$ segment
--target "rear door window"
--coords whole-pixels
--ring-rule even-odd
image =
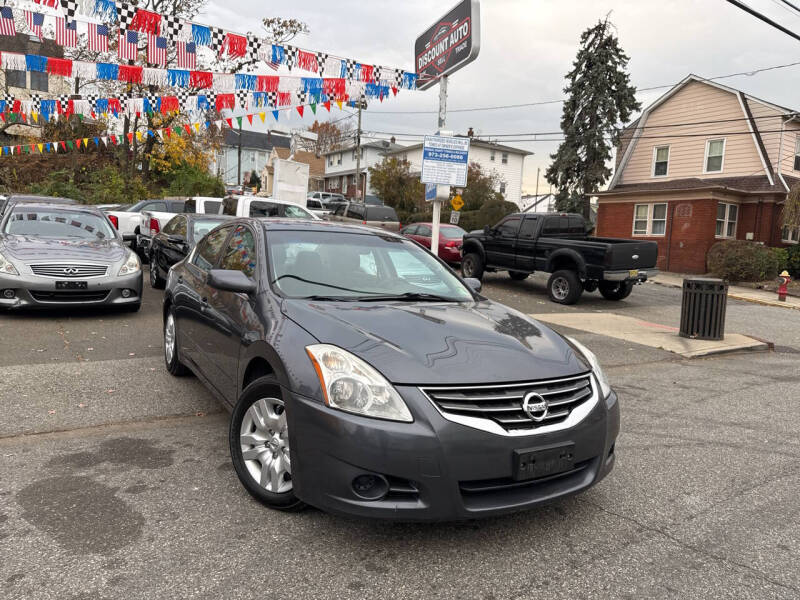
[[[537,222],[537,218],[526,218],[523,222],[520,230],[519,237],[523,239],[532,239],[534,238]]]
[[[258,201],[254,201],[250,204],[249,217],[281,217],[281,205],[272,202]]]
[[[571,216],[567,219],[569,224],[568,233],[571,235],[581,235],[585,233],[584,221],[581,217],[577,216]]]
[[[365,216],[365,211],[363,206],[350,205],[347,209],[346,217],[354,219],[359,220],[364,220]]]
[[[144,209],[145,210],[155,212],[167,212],[167,206],[165,202],[153,202],[147,204]]]
[[[430,226],[424,225],[420,225],[417,231],[417,235],[423,237],[428,237],[428,238],[432,237],[432,230]]]
[[[554,217],[549,217],[545,220],[542,232],[542,236],[547,237],[557,237],[568,231],[569,226],[567,217],[553,216]]]
[[[221,205],[221,201],[205,201],[204,206],[204,214],[219,214],[219,210]]]
[[[192,214],[196,213],[196,202],[194,199],[190,199],[185,202],[183,210],[184,213]]]
[[[419,226],[417,225],[412,225],[403,229],[401,233],[404,235],[418,235],[417,233]]]
[[[238,203],[238,199],[232,196],[224,199],[223,202],[223,214],[228,215],[235,216],[236,214]]]
[[[393,222],[398,220],[395,210],[393,208],[384,206],[370,206],[365,209],[367,217],[366,218],[367,221],[374,221]]]
[[[205,271],[212,269],[220,255],[226,238],[232,227],[230,226],[215,230],[205,237],[198,245],[191,261],[192,264]]]

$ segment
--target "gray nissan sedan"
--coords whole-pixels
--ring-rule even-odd
[[[0,309],[49,308],[60,306],[116,306],[133,311],[138,310],[141,304],[142,276],[139,258],[124,243],[104,213],[96,208],[87,206],[27,203],[10,203],[0,221]]]
[[[272,508],[295,511],[307,504],[335,513],[400,520],[446,520],[475,518],[526,509],[592,487],[612,470],[619,423],[619,403],[595,356],[578,342],[565,338],[527,316],[479,295],[480,282],[461,279],[442,262],[412,241],[390,232],[326,222],[241,219],[220,225],[203,238],[187,258],[169,270],[163,308],[166,367],[176,376],[191,370],[232,412],[229,431],[230,454],[239,480],[251,495]]]

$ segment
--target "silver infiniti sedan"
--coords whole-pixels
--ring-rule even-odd
[[[126,247],[118,233],[104,213],[98,208],[89,206],[25,203],[9,203],[0,221],[0,309],[39,308],[74,306],[115,306],[136,312],[141,307],[142,277],[140,261],[136,254]]]

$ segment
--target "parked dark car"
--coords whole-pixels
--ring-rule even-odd
[[[136,311],[141,305],[142,278],[140,261],[134,252],[128,249],[106,215],[97,207],[44,203],[21,202],[9,205],[0,222],[0,308],[49,308],[63,306],[116,306]]]
[[[466,231],[456,225],[444,224],[440,224],[440,235],[438,247],[438,256],[443,260],[449,264],[457,264],[461,262],[461,248]],[[402,229],[400,233],[405,236],[416,241],[425,247],[430,249],[432,245],[432,223],[415,223]]]
[[[350,202],[346,204],[337,206],[329,216],[329,220],[347,223],[367,225],[371,227],[385,229],[391,231],[399,231],[401,227],[398,216],[392,207],[367,205],[359,202]]]
[[[383,206],[384,202],[376,196],[368,194],[364,196],[363,203],[367,205],[376,206]]]
[[[484,271],[507,271],[513,280],[523,280],[536,271],[551,273],[547,286],[549,298],[554,302],[562,304],[575,304],[584,291],[591,292],[597,290],[608,300],[621,300],[629,296],[635,284],[643,282],[657,273],[658,246],[656,242],[606,238],[587,237],[587,224],[581,215],[573,214],[545,213],[541,214],[515,213],[507,216],[493,227],[471,232],[464,237],[462,251],[462,272],[465,277],[482,278]]]
[[[409,240],[395,234],[329,222],[239,219],[212,230],[186,259],[170,269],[163,305],[166,367],[175,376],[190,370],[232,411],[228,438],[235,471],[246,490],[266,506],[295,511],[306,503],[335,513],[403,520],[467,519],[521,510],[589,488],[611,472],[619,423],[618,401],[593,353],[525,315],[479,296],[480,281],[463,281],[440,261]]]
[[[174,217],[153,237],[150,252],[150,281],[151,287],[159,289],[164,288],[166,275],[172,266],[185,258],[198,241],[217,226],[232,218],[226,215],[181,214]]]

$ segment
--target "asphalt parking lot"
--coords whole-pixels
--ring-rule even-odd
[[[663,351],[575,330],[568,331],[597,353],[621,399],[622,427],[614,472],[589,492],[534,511],[484,521],[438,524],[391,524],[339,518],[311,509],[295,515],[271,511],[254,502],[237,482],[227,451],[227,415],[194,378],[172,379],[162,367],[160,293],[147,289],[141,313],[0,314],[0,598],[365,598],[798,598],[800,594],[800,407],[800,311],[730,302],[727,329],[773,341],[777,351],[685,360]],[[541,278],[516,283],[499,274],[486,276],[484,294],[526,312],[609,310],[675,326],[680,308],[680,291],[653,285],[638,287],[627,301],[609,304],[597,294],[586,295],[577,307],[560,307],[547,301]]]

